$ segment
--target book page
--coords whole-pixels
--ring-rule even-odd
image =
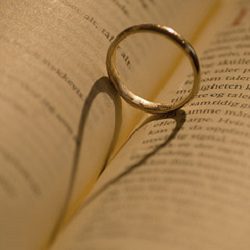
[[[194,100],[174,114],[148,117],[132,135],[127,143],[113,160],[102,177],[96,190],[89,198],[73,221],[60,236],[53,249],[108,249],[163,249],[205,249],[209,250],[236,249],[247,250],[250,244],[249,235],[250,226],[249,211],[250,207],[249,200],[250,171],[249,160],[249,104],[249,81],[250,77],[249,64],[249,3],[245,1],[227,1],[197,43],[203,71],[200,92]],[[183,63],[170,81],[185,81],[190,85],[190,72]],[[167,94],[163,91],[159,94],[163,97]]]
[[[0,69],[1,77],[0,104],[1,113],[0,120],[0,198],[1,202],[0,213],[0,249],[40,249],[48,240],[64,207],[72,184],[73,168],[76,149],[78,145],[78,130],[82,110],[86,109],[86,98],[93,89],[97,94],[93,104],[88,97],[88,115],[85,130],[91,131],[88,136],[84,135],[82,151],[85,156],[85,161],[82,165],[85,175],[82,179],[82,186],[86,187],[88,181],[97,177],[107,154],[115,129],[115,107],[118,96],[104,77],[105,72],[103,64],[104,57],[96,57],[103,48],[91,47],[91,41],[97,39],[86,35],[91,28],[88,24],[88,20],[74,17],[73,12],[59,1],[7,1],[1,2],[0,15],[0,55],[1,65]],[[104,44],[108,44],[105,37],[97,31],[95,35],[101,37]],[[102,142],[97,149],[96,141]],[[93,165],[89,166],[90,160]]]
[[[105,65],[106,52],[116,33],[130,25],[143,22],[148,22],[176,24],[179,28],[182,22],[179,18],[187,18],[186,4],[193,6],[195,2],[169,1],[110,1],[108,5],[106,1],[44,1],[9,1],[1,2],[0,15],[0,36],[1,80],[0,103],[1,114],[0,147],[0,197],[1,201],[0,216],[1,223],[0,234],[0,249],[39,249],[47,242],[65,208],[66,203],[71,195],[72,202],[82,193],[88,190],[101,172],[107,156],[114,141],[114,134],[119,127],[119,98],[107,79]],[[126,69],[129,65],[129,57],[122,50],[119,55]],[[202,5],[202,10],[197,17],[202,17],[206,5]],[[131,48],[131,57],[138,46]],[[189,20],[193,23],[198,19],[194,16]],[[192,30],[187,28],[185,34]]]

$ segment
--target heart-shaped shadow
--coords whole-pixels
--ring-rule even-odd
[[[81,118],[78,131],[78,136],[72,169],[73,169],[71,179],[69,191],[65,202],[65,206],[62,212],[57,226],[55,232],[61,225],[61,221],[67,209],[67,205],[70,199],[73,190],[74,182],[76,178],[79,166],[79,160],[81,148],[84,142],[85,134],[89,131],[85,131],[86,120],[87,121],[91,106],[98,94],[103,93],[107,93],[112,100],[115,107],[115,117],[116,123],[115,128],[106,159],[103,165],[103,169],[106,167],[107,160],[114,145],[120,128],[121,120],[121,104],[120,99],[116,91],[113,87],[111,82],[107,78],[103,77],[96,82],[90,92],[84,104],[82,111]],[[154,115],[149,116],[130,136],[126,144],[139,132],[149,124],[152,122],[169,120],[170,119],[175,121],[175,127],[163,138],[159,144],[154,146],[153,149],[149,150],[133,163],[131,165],[124,168],[112,178],[105,183],[100,188],[96,190],[87,198],[82,206],[78,210],[74,215],[78,214],[79,212],[87,206],[100,195],[106,191],[110,187],[118,181],[129,174],[136,169],[143,166],[146,161],[156,154],[159,150],[167,146],[176,136],[182,127],[186,119],[186,115],[185,111],[181,110],[177,110],[167,114]],[[53,237],[51,241],[52,242],[56,239]],[[54,237],[56,234],[54,232]]]

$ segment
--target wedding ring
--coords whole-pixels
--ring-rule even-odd
[[[194,49],[189,42],[184,39],[183,37],[170,27],[163,26],[156,24],[141,24],[139,25],[132,26],[119,33],[115,39],[111,44],[108,50],[106,60],[106,64],[108,75],[111,81],[114,85],[121,97],[127,102],[136,108],[140,109],[146,112],[154,114],[157,113],[166,113],[177,109],[181,107],[193,98],[197,93],[199,89],[200,81],[200,70],[199,61],[196,53]],[[190,61],[192,66],[193,72],[193,85],[191,90],[187,96],[176,103],[169,105],[162,103],[149,101],[131,92],[126,86],[125,82],[121,80],[120,75],[116,67],[116,51],[120,42],[130,35],[136,33],[140,33],[142,32],[147,32],[156,33],[164,36],[176,43],[180,48],[184,50]]]

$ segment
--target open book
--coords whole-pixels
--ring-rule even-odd
[[[176,249],[219,249],[249,249],[250,245],[250,167],[249,163],[250,133],[250,6],[248,1],[117,0],[81,1],[71,0],[16,1],[10,0],[0,2],[0,74],[0,127],[0,249],[7,250],[75,250]],[[106,52],[115,35],[126,27],[141,23],[157,23],[174,28],[195,46],[201,61],[202,71],[201,88],[198,95],[181,109],[171,114],[152,116],[136,110],[123,102],[107,78],[105,63]],[[151,100],[168,100],[174,102],[188,93],[192,78],[190,68],[178,49],[168,48],[160,42],[155,44],[150,36],[145,35],[145,39],[123,46],[117,56],[121,71],[137,93]],[[151,70],[142,70],[141,65],[146,62]],[[181,82],[184,86],[177,90],[172,87]]]

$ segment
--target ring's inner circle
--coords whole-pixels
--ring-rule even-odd
[[[154,33],[148,32],[140,32],[131,34],[119,43],[116,52],[115,66],[119,74],[120,80],[125,84],[128,89],[138,96],[153,102],[159,102],[171,106],[176,106],[189,95],[193,87],[193,71],[189,56],[184,51],[178,44],[166,36],[161,34]],[[183,63],[185,70],[185,74],[179,74],[178,76],[174,76],[176,71],[179,71],[178,66]],[[164,89],[164,95],[162,92]]]

